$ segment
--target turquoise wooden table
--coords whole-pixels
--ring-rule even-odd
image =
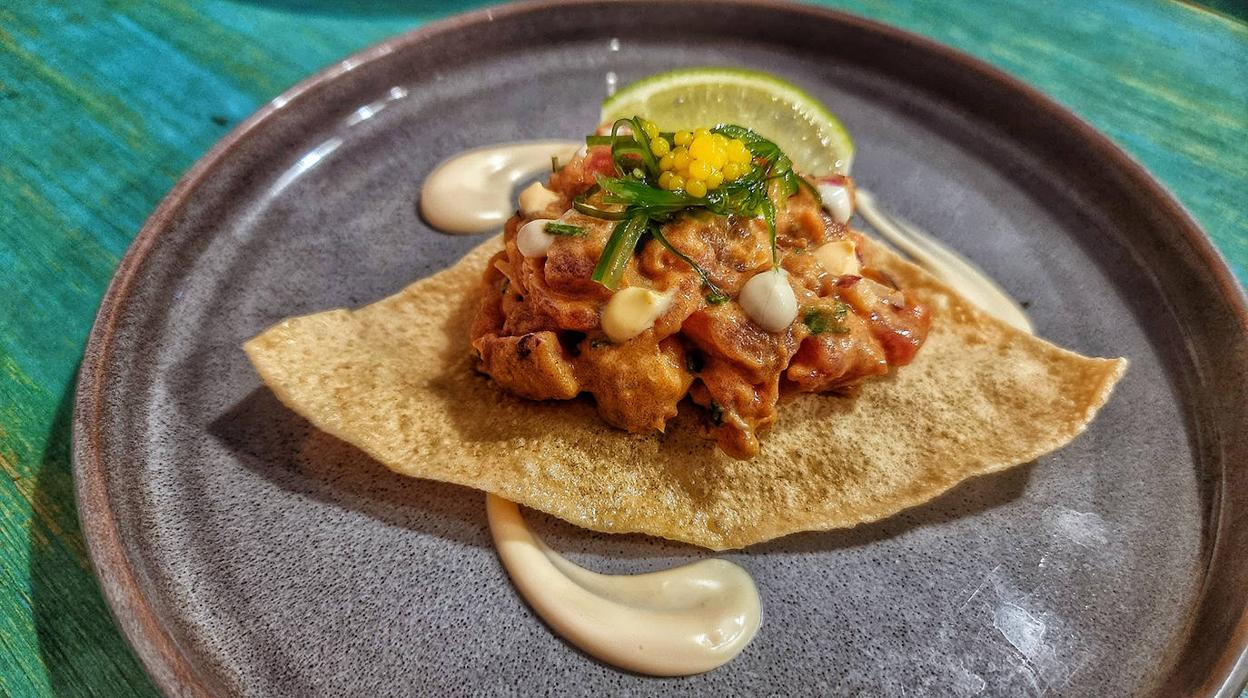
[[[151,695],[154,690],[116,629],[92,575],[75,510],[67,445],[75,371],[100,296],[122,254],[144,219],[184,170],[237,122],[301,77],[376,40],[480,3],[427,0],[17,0],[0,4],[0,471],[0,695]],[[1166,0],[1105,0],[1101,2],[1005,0],[982,12],[972,3],[845,0],[831,4],[935,38],[989,61],[1039,87],[1111,136],[1166,184],[1203,224],[1242,281],[1248,275],[1248,26],[1218,12]],[[1213,3],[1232,13],[1236,0]]]

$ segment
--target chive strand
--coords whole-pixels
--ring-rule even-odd
[[[616,289],[639,240],[642,234],[646,231],[648,220],[645,214],[634,214],[629,218],[619,221],[614,228],[592,274],[591,278],[610,290]]]

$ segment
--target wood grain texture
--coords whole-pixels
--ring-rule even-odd
[[[360,47],[448,13],[484,3],[425,0],[149,0],[19,0],[0,7],[0,406],[0,695],[152,695],[154,691],[116,630],[92,577],[73,503],[67,441],[74,372],[101,293],[133,234],[182,172],[235,123],[299,78]],[[1114,138],[1165,183],[1205,226],[1242,281],[1248,277],[1248,79],[1248,25],[1180,3],[1116,0],[1095,3],[1003,0],[986,12],[981,4],[846,0],[830,4],[932,37],[984,59],[1036,85]]]

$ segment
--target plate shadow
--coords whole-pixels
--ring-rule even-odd
[[[355,447],[321,431],[281,403],[269,389],[260,386],[210,424],[209,433],[228,448],[248,469],[289,491],[361,513],[390,525],[441,537],[456,543],[481,547],[490,545],[482,494],[468,487],[398,475]],[[971,478],[932,500],[882,520],[847,529],[797,533],[742,549],[745,555],[818,553],[860,547],[927,526],[936,526],[1002,506],[1020,496],[1025,489],[1034,463],[1028,463],[999,473]],[[541,512],[526,510],[526,517],[535,531],[557,550],[575,555],[632,560],[647,559],[698,558],[718,554],[694,546],[641,534],[610,534],[587,530]]]
[[[358,512],[389,525],[437,536],[458,544],[482,547],[489,544],[482,495],[469,488],[436,481],[411,478],[394,473],[361,450],[318,429],[282,404],[268,388],[257,388],[208,425],[209,434],[228,449],[244,467],[288,491],[345,509]]]

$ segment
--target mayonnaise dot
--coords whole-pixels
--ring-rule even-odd
[[[516,244],[522,255],[531,258],[537,258],[545,256],[556,237],[545,232],[545,225],[554,221],[547,219],[535,219],[522,225],[517,233]]]
[[[787,279],[787,273],[781,269],[770,269],[752,276],[742,288],[737,300],[746,314],[755,324],[770,332],[779,332],[788,327],[796,318],[798,310],[796,297]]]
[[[640,287],[628,287],[615,293],[604,309],[601,322],[603,330],[613,342],[622,342],[632,338],[652,327],[659,316],[671,306],[673,300],[671,295]]]
[[[535,182],[520,192],[518,199],[520,211],[526,216],[532,216],[545,211],[549,205],[559,200],[559,195],[547,188],[539,182]]]
[[[826,182],[818,184],[817,189],[822,199],[823,206],[837,222],[847,223],[852,215],[852,202],[849,189],[840,185]]]

